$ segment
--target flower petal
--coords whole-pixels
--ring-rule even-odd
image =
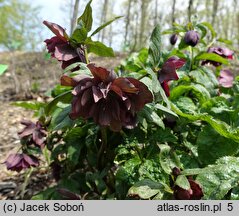
[[[116,78],[116,74],[112,71],[108,71],[107,69],[101,67],[97,67],[93,64],[88,64],[87,66],[90,70],[95,79],[99,82],[103,81],[104,82],[109,83],[107,82],[111,82]]]
[[[131,109],[134,113],[134,111],[138,111],[142,109],[146,103],[151,103],[153,101],[153,97],[152,93],[151,93],[146,85],[138,80],[133,78],[126,78],[138,89],[138,93],[136,94],[128,94],[129,98],[130,96],[131,104]]]
[[[78,57],[78,55],[75,49],[72,47],[67,43],[63,44],[61,44],[56,46],[55,49],[54,56],[57,60],[62,61],[68,61],[73,59],[77,57]]]
[[[115,79],[112,84],[113,86],[117,86],[119,88],[124,92],[129,93],[138,93],[139,89],[134,86],[133,83],[130,82],[129,79],[121,77],[120,77],[116,79]]]
[[[23,157],[22,154],[10,154],[4,163],[6,164],[8,170],[11,169],[17,165],[21,161]]]
[[[93,96],[95,103],[96,103],[101,99],[103,98],[103,94],[96,86],[92,86]]]
[[[39,165],[39,162],[37,158],[31,155],[32,156],[26,155],[28,154],[23,154],[23,158],[27,163],[28,165],[33,166],[35,167]]]
[[[189,179],[190,186],[193,192],[191,196],[191,199],[196,200],[200,200],[204,195],[202,189],[198,183],[197,183],[193,180]]]
[[[164,81],[165,82],[161,83],[161,85],[164,90],[167,97],[168,97],[170,96],[170,92],[168,82]]]
[[[47,26],[54,34],[62,40],[66,42],[67,40],[67,35],[65,31],[65,29],[64,29],[59,25],[51,22],[45,21],[43,21],[43,24]]]
[[[233,86],[233,81],[234,79],[233,74],[230,70],[226,69],[224,69],[220,71],[220,76],[218,78],[219,84],[224,87],[227,88],[229,88]]]

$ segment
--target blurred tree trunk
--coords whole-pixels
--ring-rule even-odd
[[[154,25],[155,27],[158,23],[158,0],[155,0],[155,4],[154,13]]]
[[[20,83],[16,73],[16,60],[15,51],[13,50],[10,51],[11,59],[11,65],[12,67],[10,71],[11,71],[11,75],[14,83],[15,92],[16,94],[20,93],[21,87],[21,83]]]
[[[79,7],[79,0],[75,0],[73,12],[71,20],[71,24],[70,29],[71,34],[72,34],[77,22],[77,19]]]
[[[193,4],[193,0],[189,0],[188,7],[188,22],[191,22],[192,10]]]
[[[131,51],[130,49],[131,52],[135,51],[138,44],[139,32],[138,33],[139,29],[139,10],[135,10],[134,17],[134,28],[132,28],[133,34],[133,43],[131,47]],[[137,1],[134,1],[134,7],[136,7]]]
[[[212,19],[212,23],[211,23],[213,27],[215,25],[215,21],[218,9],[219,5],[219,1],[217,0],[213,0],[213,4]]]
[[[128,45],[129,44],[128,37],[130,22],[130,17],[132,2],[132,0],[130,0],[128,1],[127,10],[126,20],[125,29],[124,40],[124,44]]]
[[[106,20],[108,12],[108,6],[109,2],[108,0],[104,0],[103,7],[103,9],[101,13],[101,20],[100,18],[101,24],[102,24],[106,22]],[[105,27],[103,30],[102,28],[101,34],[99,34],[98,38],[102,37],[101,38],[102,43],[105,39],[105,36],[106,32]]]
[[[141,0],[141,13],[140,24],[139,41],[139,48],[142,48],[144,46],[145,38],[146,26],[147,16],[148,12],[149,0]]]
[[[173,0],[172,9],[172,27],[175,22],[176,17],[175,16],[175,12],[176,0]]]

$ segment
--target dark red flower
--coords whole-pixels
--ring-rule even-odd
[[[119,77],[117,78],[114,72],[101,67],[97,67],[93,64],[88,64],[88,67],[92,73],[93,77],[82,75],[78,75],[72,78],[64,75],[61,79],[62,85],[70,86],[74,87],[73,93],[72,110],[70,114],[70,118],[75,119],[82,116],[85,119],[93,118],[96,123],[102,126],[109,126],[112,131],[120,131],[123,126],[130,129],[136,127],[136,113],[143,108],[146,103],[152,102],[153,96],[145,84],[133,78],[127,78]]]
[[[80,47],[75,48],[69,43],[69,39],[68,36],[63,28],[57,24],[46,21],[42,22],[56,35],[50,39],[46,39],[44,42],[46,43],[48,51],[51,55],[52,57],[57,59],[58,61],[62,62],[62,68],[64,69],[68,66],[74,63],[79,62],[86,62],[83,49],[84,48]]]
[[[39,162],[37,158],[31,155],[23,154],[10,154],[4,163],[6,164],[8,170],[16,171],[19,172],[24,169],[28,169],[27,168],[39,166]]]
[[[229,59],[233,59],[233,54],[235,53],[231,50],[227,48],[217,47],[211,47],[206,51],[209,53],[214,53],[224,58]],[[208,60],[206,60],[202,62],[202,65],[204,65],[209,63],[215,66],[216,67],[221,65],[223,63],[221,63],[214,61]]]
[[[193,30],[189,31],[185,34],[184,39],[184,40],[186,44],[191,46],[193,47],[197,45],[199,41],[199,36],[198,32],[197,32]]]
[[[186,190],[176,185],[174,188],[174,198],[178,200],[199,200],[203,197],[203,193],[202,189],[199,184],[194,181],[195,180],[190,179],[188,180],[190,184],[190,189],[188,190]]]
[[[171,45],[175,45],[177,41],[178,37],[177,34],[173,34],[172,36],[171,34],[170,41]]]
[[[219,83],[222,87],[229,88],[233,86],[233,81],[234,79],[233,74],[230,70],[226,69],[224,69],[220,71],[220,74],[218,78]]]
[[[185,64],[186,60],[184,59],[179,59],[178,57],[172,56],[174,57],[170,57],[163,65],[161,69],[161,70],[158,71],[158,75],[159,81],[161,84],[167,96],[169,96],[170,95],[169,90],[168,82],[171,80],[178,80],[178,76],[176,72],[176,70],[180,68]]]
[[[46,130],[43,128],[42,124],[38,121],[37,120],[36,124],[30,121],[26,120],[22,120],[21,123],[21,124],[25,125],[25,126],[22,131],[18,132],[19,137],[22,139],[23,139],[27,140],[27,144],[33,144],[37,146],[42,147],[44,146],[45,138],[47,134]]]

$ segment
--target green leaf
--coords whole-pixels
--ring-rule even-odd
[[[91,37],[96,34],[104,28],[116,20],[123,17],[124,16],[118,16],[105,23],[96,29],[90,36]]]
[[[60,130],[68,128],[73,126],[74,122],[74,121],[69,118],[69,114],[71,110],[71,105],[69,105],[64,108],[63,109],[59,108],[56,109],[55,112],[52,113],[52,117],[51,122],[49,128],[49,129],[54,130]]]
[[[184,113],[176,106],[172,104],[172,110],[180,116],[184,117],[192,121],[196,121],[199,120],[204,121],[210,124],[220,135],[230,139],[238,143],[239,143],[239,130],[233,130],[229,125],[222,121],[218,120],[216,120],[211,116],[207,114],[192,114],[194,115]]]
[[[53,111],[54,113],[54,109],[56,109],[56,106],[58,102],[66,103],[70,103],[72,99],[72,95],[71,90],[64,92],[56,97],[50,102],[46,105],[45,110],[46,115],[50,115]]]
[[[238,186],[239,178],[238,171],[239,173],[239,158],[237,157],[224,157],[219,159],[218,159],[215,164],[211,165],[208,166],[202,169],[203,172],[199,173],[199,174],[196,179],[200,184],[202,187],[204,194],[204,199],[215,200],[224,199],[225,195],[227,194],[229,190]]]
[[[239,143],[236,142],[230,139],[219,135],[212,127],[208,126],[205,126],[199,134],[196,143],[198,146],[198,156],[200,161],[205,165],[211,164],[215,162],[218,158],[225,156],[231,156],[236,155],[239,151]]]
[[[77,21],[78,25],[81,21],[84,23],[84,27],[86,28],[87,32],[90,32],[92,27],[93,20],[92,15],[92,9],[91,4],[92,0],[90,0],[86,6],[84,11],[82,15],[77,19]]]
[[[181,50],[186,48],[190,45],[186,44],[185,40],[184,42],[184,38],[182,38],[178,46],[179,50]]]
[[[201,32],[201,38],[199,39],[202,39],[206,36],[207,32],[207,28],[203,25],[201,24],[197,24],[196,26]]]
[[[218,90],[216,89],[218,86],[218,81],[213,71],[205,67],[198,67],[197,70],[194,70],[189,73],[190,76],[195,79],[196,82],[206,87],[206,88],[212,95],[216,95],[218,92]]]
[[[190,184],[186,176],[184,175],[181,175],[177,176],[175,184],[182,188],[186,190],[189,190],[190,188]]]
[[[155,108],[162,111],[172,115],[176,117],[177,117],[179,116],[170,109],[162,105],[157,103],[157,104],[154,105],[154,109]]]
[[[196,57],[195,55],[195,60],[209,60],[221,63],[227,65],[228,65],[229,61],[226,59],[214,53],[202,53],[198,54]]]
[[[232,45],[232,41],[227,39],[222,38],[218,38],[217,41],[228,45]]]
[[[182,96],[178,98],[175,102],[175,103],[179,109],[183,111],[184,113],[188,113],[193,114],[196,112],[197,108],[192,99],[188,97],[184,97]]]
[[[80,21],[77,26],[75,30],[73,32],[70,38],[70,42],[74,44],[80,44],[84,43],[87,37],[87,30],[84,25],[85,24],[81,22],[83,21]]]
[[[5,73],[8,68],[8,65],[4,65],[0,64],[0,76]]]
[[[153,112],[153,107],[152,107],[148,104],[146,104],[142,111],[143,114],[149,122],[153,122],[154,123],[160,127],[164,129],[165,128],[164,124],[162,120],[154,110]]]
[[[56,186],[50,188],[48,188],[45,190],[38,193],[31,198],[31,200],[51,200],[53,197],[56,191]]]
[[[165,173],[166,173],[170,175],[172,173],[172,169],[175,167],[181,167],[181,163],[180,165],[177,156],[171,152],[171,147],[168,145],[162,144],[158,144],[158,145],[160,149],[160,155],[159,153],[160,162],[161,166]]]
[[[164,91],[159,82],[156,74],[151,68],[148,67],[144,69],[148,72],[147,73],[152,77],[152,86],[151,88],[155,94],[160,93],[160,95],[165,103],[166,103],[167,106],[170,110],[170,102]]]
[[[149,57],[149,61],[154,68],[157,68],[159,65],[161,58],[161,29],[159,25],[157,25],[154,29],[152,33],[150,39],[149,48],[148,55],[149,53],[148,59]]]
[[[154,196],[160,193],[160,197],[163,197],[164,187],[162,184],[157,182],[157,183],[149,179],[145,179],[136,183],[130,188],[128,192],[128,196],[138,196],[142,199],[149,199]]]
[[[93,53],[99,56],[106,57],[114,57],[114,52],[112,48],[108,47],[102,43],[98,41],[92,41],[92,40],[88,38],[85,44],[86,44],[88,52],[89,53]]]
[[[187,96],[193,94],[194,98],[197,98],[200,103],[202,103],[206,101],[210,98],[210,94],[207,89],[203,86],[199,84],[193,84],[193,83],[189,85],[180,85],[172,89],[172,90],[170,93],[170,98],[172,101],[176,101],[182,96]]]
[[[25,108],[26,109],[34,110],[36,111],[45,106],[45,103],[39,102],[35,102],[29,101],[25,102],[27,101],[19,101],[15,102],[11,103],[11,104],[16,106]]]
[[[81,140],[82,140],[81,138],[86,135],[87,131],[86,128],[77,127],[72,129],[71,129],[64,138],[65,143],[66,141],[67,149],[67,157],[69,161],[70,164],[71,162],[74,166],[78,164],[80,155],[81,153],[81,149],[83,148],[84,144]]]
[[[206,22],[202,22],[202,23],[199,24],[205,26],[211,31],[211,33],[212,39],[216,37],[216,33],[214,29],[210,23]]]

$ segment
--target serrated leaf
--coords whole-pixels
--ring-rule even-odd
[[[114,18],[100,26],[95,30],[94,31],[90,36],[91,37],[96,34],[104,28],[109,25],[116,20],[123,17],[124,16],[118,16]]]
[[[195,60],[208,60],[218,62],[226,65],[230,62],[227,59],[220,56],[214,53],[202,53],[198,54],[196,57],[195,55]]]
[[[180,175],[178,176],[177,177],[175,183],[177,185],[182,188],[186,190],[189,190],[190,188],[190,184],[186,176],[184,175]]]
[[[136,183],[130,188],[128,192],[128,196],[133,196],[137,195],[138,196],[142,199],[148,199],[160,193],[161,193],[161,196],[163,196],[164,186],[159,183],[157,183],[149,179],[145,179]]]
[[[106,57],[114,57],[114,52],[112,48],[107,46],[102,43],[98,41],[93,41],[90,39],[88,39],[85,44],[86,44],[88,52],[89,53],[93,53],[99,56]]]
[[[92,0],[90,0],[87,4],[83,13],[77,20],[78,25],[81,21],[82,21],[84,25],[85,29],[86,27],[87,32],[90,32],[92,27],[93,20],[92,15],[92,9],[91,4]]]
[[[0,64],[0,76],[5,73],[8,68],[8,65],[4,65]]]
[[[215,164],[207,166],[208,167],[202,168],[203,172],[198,175],[196,179],[200,184],[202,187],[204,194],[204,199],[208,199],[213,200],[223,199],[226,194],[233,188],[238,186],[239,178],[239,158],[237,157],[225,157],[218,159]]]
[[[157,68],[159,65],[161,58],[161,29],[159,25],[157,25],[154,29],[152,33],[150,38],[150,42],[149,46],[148,55],[149,61],[154,68]]]

